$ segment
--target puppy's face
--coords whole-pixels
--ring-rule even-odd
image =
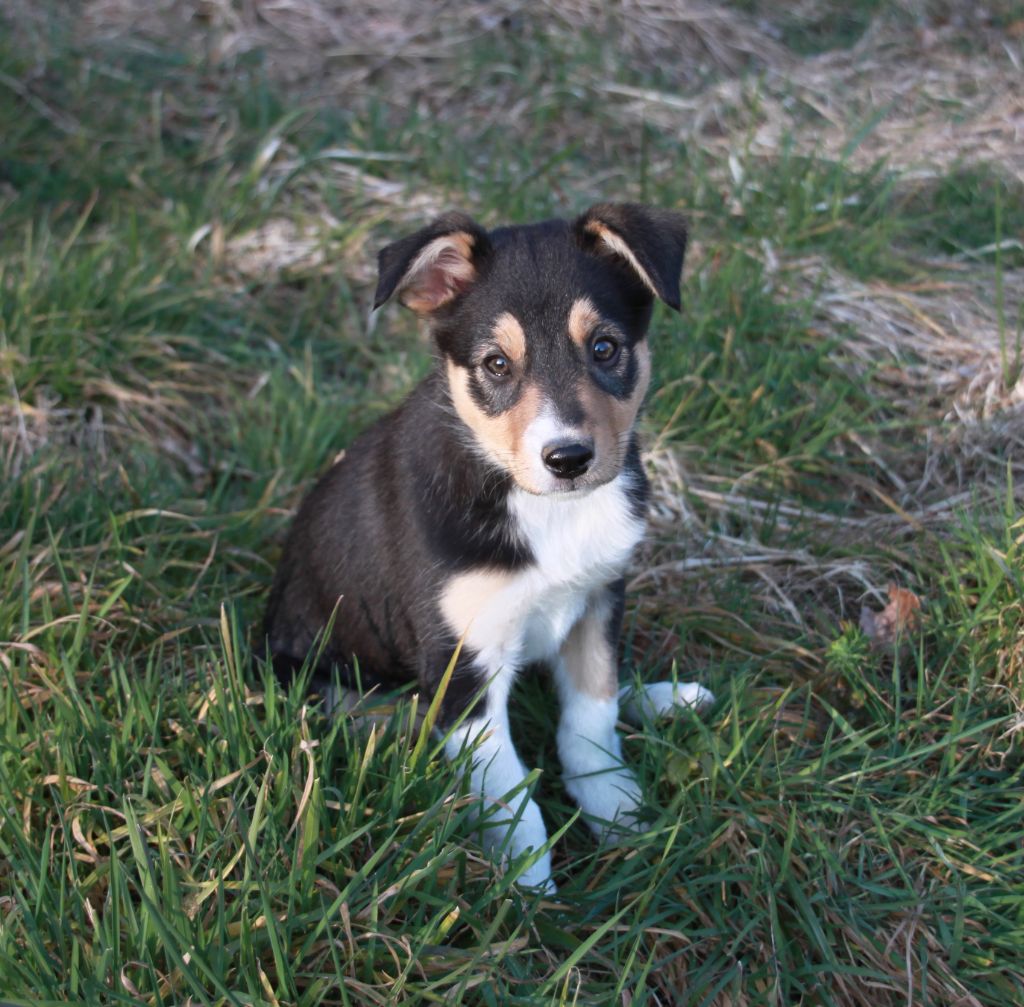
[[[611,265],[588,261],[567,243],[521,231],[512,249],[500,246],[486,280],[467,294],[435,327],[435,337],[444,357],[452,404],[485,457],[507,471],[522,489],[539,494],[586,490],[610,481],[620,472],[650,376],[650,356],[645,336],[651,298],[625,287]],[[522,254],[539,240],[541,247]]]
[[[680,216],[625,204],[597,206],[572,224],[560,221],[486,232],[467,218],[453,215],[382,252],[378,304],[396,290],[405,303],[428,318],[443,358],[452,406],[474,447],[529,493],[554,494],[585,491],[614,479],[621,470],[651,373],[646,331],[655,295],[678,307],[678,282],[685,245],[685,230]]]

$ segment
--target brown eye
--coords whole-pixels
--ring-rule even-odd
[[[508,376],[511,368],[507,358],[499,354],[495,354],[486,358],[483,363],[485,368],[494,376],[501,378]]]
[[[592,354],[594,359],[598,362],[604,364],[612,363],[618,358],[620,348],[618,343],[614,340],[607,337],[600,337],[594,341],[592,348]]]

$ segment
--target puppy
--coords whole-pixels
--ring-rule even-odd
[[[463,645],[441,704],[439,722],[449,756],[472,749],[471,790],[508,811],[487,817],[483,837],[494,853],[512,858],[532,850],[518,880],[552,890],[550,856],[540,809],[523,789],[508,797],[527,775],[511,737],[506,701],[517,674],[528,663],[550,665],[561,704],[557,743],[568,791],[597,833],[635,827],[641,795],[634,775],[623,765],[616,724],[620,714],[617,650],[623,614],[624,570],[644,531],[647,481],[641,466],[635,424],[652,372],[646,335],[655,297],[678,311],[686,232],[681,215],[640,205],[604,203],[575,218],[488,231],[463,214],[451,213],[380,251],[375,308],[396,297],[427,321],[437,353],[434,369],[401,406],[362,434],[308,495],[296,516],[271,593],[264,626],[276,668],[300,664],[319,641],[321,667],[358,665],[362,680],[415,681],[428,699],[434,695],[461,639]],[[676,706],[706,704],[711,695],[696,685],[657,683],[625,704],[622,715],[664,714]]]

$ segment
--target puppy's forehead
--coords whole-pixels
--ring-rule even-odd
[[[481,306],[490,305],[498,312],[508,312],[515,316],[527,330],[558,325],[564,329],[573,304],[582,297],[587,297],[600,309],[614,314],[621,298],[615,274],[606,264],[583,252],[573,238],[569,225],[558,220],[520,227],[498,229],[492,233],[494,253],[484,281],[471,295]]]

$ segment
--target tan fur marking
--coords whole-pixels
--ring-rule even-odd
[[[451,399],[458,416],[474,434],[479,444],[496,460],[501,460],[511,439],[506,414],[492,418],[480,410],[474,401],[469,391],[469,376],[468,371],[449,360],[446,365]]]
[[[514,362],[521,362],[525,359],[526,351],[526,336],[521,324],[516,317],[509,312],[503,312],[495,321],[492,331],[495,340],[503,353]]]
[[[637,361],[637,378],[634,390],[628,398],[621,400],[601,391],[588,379],[583,379],[578,386],[578,395],[586,416],[586,426],[595,438],[596,457],[601,471],[612,475],[622,465],[629,440],[628,436],[633,427],[650,383],[651,371],[650,349],[644,341],[632,348]]]
[[[521,394],[518,402],[506,413],[510,418],[510,426],[512,435],[513,453],[517,459],[520,466],[525,467],[528,463],[527,459],[521,458],[522,441],[528,427],[537,416],[541,409],[542,401],[540,393],[537,387],[531,384],[526,386]]]
[[[616,233],[598,221],[591,221],[586,224],[586,229],[597,236],[610,250],[618,254],[627,260],[640,279],[649,290],[658,297],[657,290],[649,275],[642,267],[627,243]]]
[[[469,630],[474,620],[498,592],[506,588],[512,579],[512,574],[484,569],[454,576],[447,584],[442,593],[440,605],[442,613],[450,629],[456,636],[461,637]]]
[[[476,279],[476,271],[472,263],[473,238],[468,234],[460,231],[437,238],[427,244],[419,253],[407,271],[405,279],[399,291],[401,301],[417,313],[426,313],[434,310],[453,298],[461,288]]]
[[[595,611],[587,614],[573,627],[562,646],[560,652],[568,678],[579,692],[594,698],[611,699],[617,694],[617,666],[615,657],[605,631],[606,611],[602,606]]]
[[[568,316],[568,330],[570,338],[581,347],[585,346],[592,330],[601,319],[600,315],[590,299],[586,297],[581,297],[574,301]]]
[[[522,441],[527,428],[540,411],[541,395],[535,386],[527,385],[514,407],[496,416],[490,416],[480,410],[469,392],[469,371],[448,360],[447,373],[452,401],[457,414],[471,431],[488,456],[516,476],[518,482],[526,488],[523,477],[529,470],[529,460],[522,457]]]

